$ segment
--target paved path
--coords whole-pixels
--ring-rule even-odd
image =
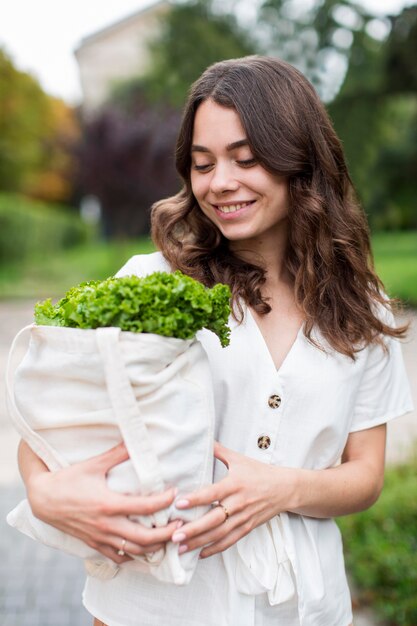
[[[0,626],[91,626],[91,618],[83,608],[80,600],[83,581],[83,568],[78,560],[42,546],[11,529],[4,520],[6,514],[23,496],[16,463],[17,435],[10,426],[6,413],[4,401],[4,372],[7,354],[13,337],[18,330],[32,321],[33,302],[0,303],[0,518]],[[417,412],[393,421],[389,428],[389,438],[387,450],[387,460],[391,463],[400,462],[411,453],[413,440],[417,442]],[[413,323],[410,337],[403,347],[408,374],[413,387],[414,403],[417,408],[417,315],[410,316]],[[360,611],[355,617],[355,626],[377,626],[372,614]]]
[[[92,626],[91,616],[83,607],[80,601],[84,577],[83,567],[80,561],[37,543],[11,528],[5,523],[5,516],[24,495],[23,488],[14,486],[3,486],[0,491],[0,626]]]
[[[82,563],[77,559],[48,548],[31,540],[8,526],[5,520],[6,515],[24,496],[24,491],[19,478],[16,459],[18,436],[10,426],[6,413],[4,401],[4,373],[7,354],[14,335],[21,328],[32,321],[33,302],[0,303],[0,498],[0,626],[92,626],[92,619],[80,602],[84,576]]]

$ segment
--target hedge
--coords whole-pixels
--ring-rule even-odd
[[[66,207],[51,205],[29,199],[17,194],[0,193],[0,262],[18,262],[29,257],[48,254],[58,250],[72,247],[88,240],[91,235],[89,228],[82,221],[79,216]]]
[[[408,465],[389,468],[386,473],[385,487],[378,502],[368,511],[338,519],[344,540],[347,568],[359,592],[359,601],[371,605],[381,619],[391,626],[417,626],[417,459]]]

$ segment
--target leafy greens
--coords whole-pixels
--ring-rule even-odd
[[[177,271],[173,273],[155,272],[145,277],[129,276],[118,278],[114,277],[101,281],[84,282],[72,288],[54,305],[50,298],[35,305],[35,324],[40,325],[50,325],[89,329],[112,326],[120,327],[123,331],[153,333],[165,336],[187,339],[193,338],[196,332],[204,327],[212,331],[218,336],[223,347],[229,344],[230,330],[227,323],[230,312],[230,290],[227,285],[219,284],[210,289],[194,279]]]

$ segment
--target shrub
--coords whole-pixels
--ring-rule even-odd
[[[108,107],[100,111],[98,115],[86,123],[83,133],[83,141],[79,149],[79,177],[78,184],[85,194],[92,194],[98,198],[101,204],[103,233],[107,238],[134,238],[149,232],[149,210],[152,204],[160,199],[177,193],[180,185],[174,164],[174,147],[180,121],[180,113],[164,106],[150,106],[138,100],[136,107],[131,113]]]
[[[359,590],[359,600],[372,605],[382,619],[392,626],[415,626],[417,622],[417,480],[417,460],[411,464],[387,469],[385,486],[379,501],[370,510],[338,520],[344,539],[347,568]]]
[[[44,255],[58,250],[72,247],[85,241],[91,236],[91,232],[78,216],[72,213],[65,207],[50,205],[29,199],[19,195],[11,194],[0,194],[0,262],[16,262],[26,259],[31,256]]]

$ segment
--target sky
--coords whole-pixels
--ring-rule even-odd
[[[81,92],[76,61],[73,52],[83,38],[131,14],[140,9],[153,4],[152,0],[17,0],[9,1],[3,0],[0,4],[0,47],[4,47],[19,69],[32,73],[40,82],[46,92],[62,98],[72,105],[81,101]],[[414,4],[414,0],[357,0],[355,1],[377,15],[399,12],[403,6]]]

